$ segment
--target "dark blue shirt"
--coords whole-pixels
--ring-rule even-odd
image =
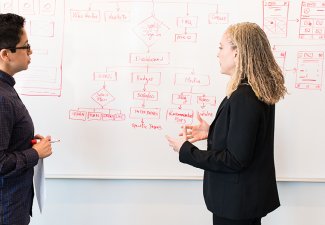
[[[0,70],[0,225],[24,225],[29,224],[32,207],[34,193],[33,188],[33,167],[37,164],[39,157],[35,149],[32,148],[31,141],[34,136],[34,128],[32,120],[25,106],[14,89],[15,81],[13,77]]]

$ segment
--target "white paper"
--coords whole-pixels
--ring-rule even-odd
[[[43,207],[44,207],[45,197],[45,183],[44,170],[44,166],[43,159],[39,159],[38,163],[34,168],[34,185],[35,193],[37,200],[40,212],[42,213]]]

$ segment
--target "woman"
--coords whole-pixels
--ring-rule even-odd
[[[181,139],[167,136],[169,144],[179,155],[179,161],[204,170],[204,196],[207,207],[213,214],[213,225],[253,225],[261,224],[261,218],[280,206],[277,189],[274,162],[274,127],[275,105],[286,93],[283,75],[273,56],[269,42],[265,33],[257,24],[245,22],[230,26],[225,32],[221,40],[218,57],[220,62],[221,73],[231,76],[228,84],[225,97],[218,108],[215,118],[210,127],[198,114],[199,124],[195,126],[185,125],[182,130]],[[207,138],[207,151],[201,150],[191,143]]]

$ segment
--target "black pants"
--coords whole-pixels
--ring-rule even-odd
[[[219,217],[214,214],[213,215],[213,225],[261,225],[261,218],[248,219],[242,220],[233,220],[220,217]]]

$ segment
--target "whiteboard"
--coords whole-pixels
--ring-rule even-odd
[[[53,144],[53,155],[45,160],[46,177],[52,178],[185,179],[200,179],[203,171],[178,162],[178,155],[171,150],[165,138],[166,134],[177,136],[182,124],[196,124],[196,112],[200,113],[209,123],[213,120],[217,107],[225,95],[225,88],[229,77],[219,73],[219,65],[216,57],[220,39],[225,29],[231,24],[243,21],[255,22],[263,28],[269,37],[275,56],[285,75],[286,85],[290,94],[276,106],[275,157],[278,180],[325,180],[325,121],[324,64],[325,30],[325,1],[284,1],[238,0],[148,1],[35,0],[2,0],[0,7],[1,13],[10,12],[19,13],[27,18],[26,28],[33,51],[32,60],[29,70],[16,75],[16,87],[34,120],[37,133],[61,139],[60,143]],[[206,142],[197,143],[204,150]]]

